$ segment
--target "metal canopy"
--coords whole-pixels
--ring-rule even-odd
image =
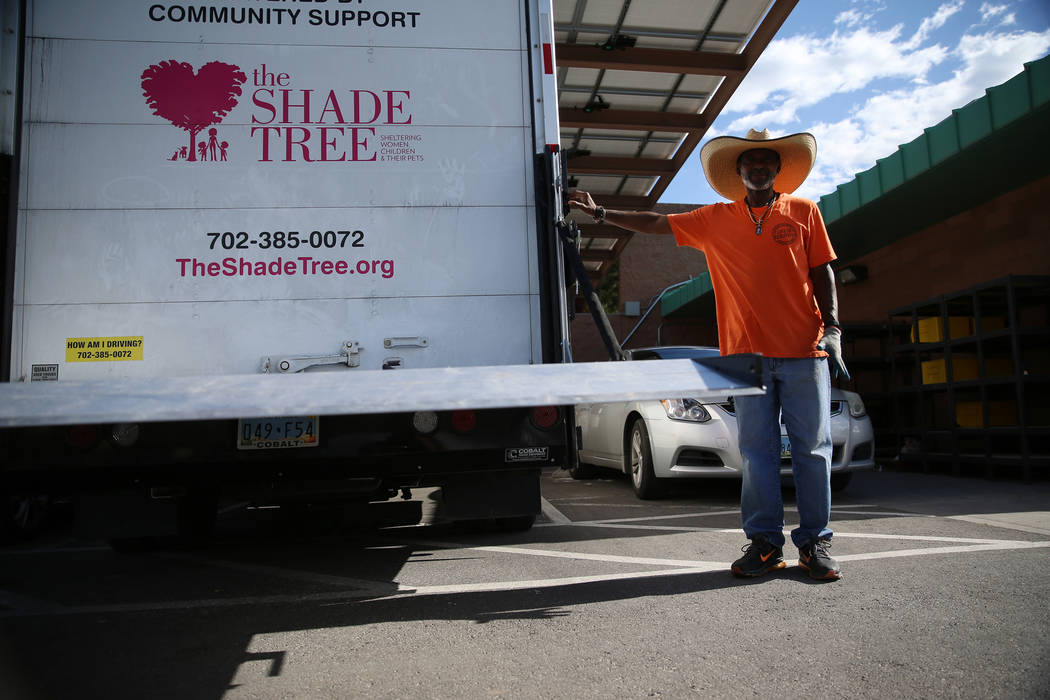
[[[593,194],[599,204],[616,209],[652,209],[795,5],[798,0],[666,0],[639,2],[628,0],[555,0],[555,33],[562,149],[566,152],[570,183]],[[633,234],[607,225],[582,224],[582,256],[594,281],[605,275]]]

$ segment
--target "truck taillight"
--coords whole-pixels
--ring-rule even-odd
[[[471,410],[457,410],[452,412],[451,417],[451,423],[454,430],[461,433],[465,433],[474,429],[477,424],[477,416],[475,411]]]
[[[531,417],[533,424],[539,428],[544,429],[550,428],[558,422],[559,416],[558,408],[553,406],[546,406],[542,407],[536,407],[532,409]]]

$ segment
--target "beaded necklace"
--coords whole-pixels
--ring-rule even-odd
[[[762,234],[762,226],[764,222],[770,215],[773,206],[780,196],[779,193],[774,193],[773,197],[767,206],[765,211],[760,218],[756,220],[751,210],[750,204],[745,200],[746,210],[751,220],[755,225],[755,235],[757,236]]]

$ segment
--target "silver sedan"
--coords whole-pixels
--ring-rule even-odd
[[[635,493],[642,499],[659,497],[671,478],[741,478],[742,461],[738,445],[738,428],[732,398],[702,402],[689,398],[673,398],[649,401],[614,402],[576,406],[576,421],[581,433],[579,456],[580,466],[572,471],[574,478],[594,476],[594,467],[613,468],[630,476]],[[831,412],[833,453],[831,469],[832,489],[844,489],[854,471],[874,468],[874,439],[871,421],[859,394],[834,388],[831,393]],[[646,348],[630,351],[630,360],[718,357],[718,348],[682,347]],[[781,430],[782,475],[791,476],[790,444],[783,424]]]

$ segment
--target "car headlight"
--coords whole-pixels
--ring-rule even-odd
[[[855,418],[859,418],[866,415],[866,409],[863,401],[860,395],[856,393],[847,391],[842,391],[843,394],[847,401],[851,416]]]
[[[688,421],[702,423],[709,421],[711,418],[710,414],[704,406],[694,399],[684,398],[686,399],[662,399],[661,403],[665,410],[668,418],[675,420]]]

